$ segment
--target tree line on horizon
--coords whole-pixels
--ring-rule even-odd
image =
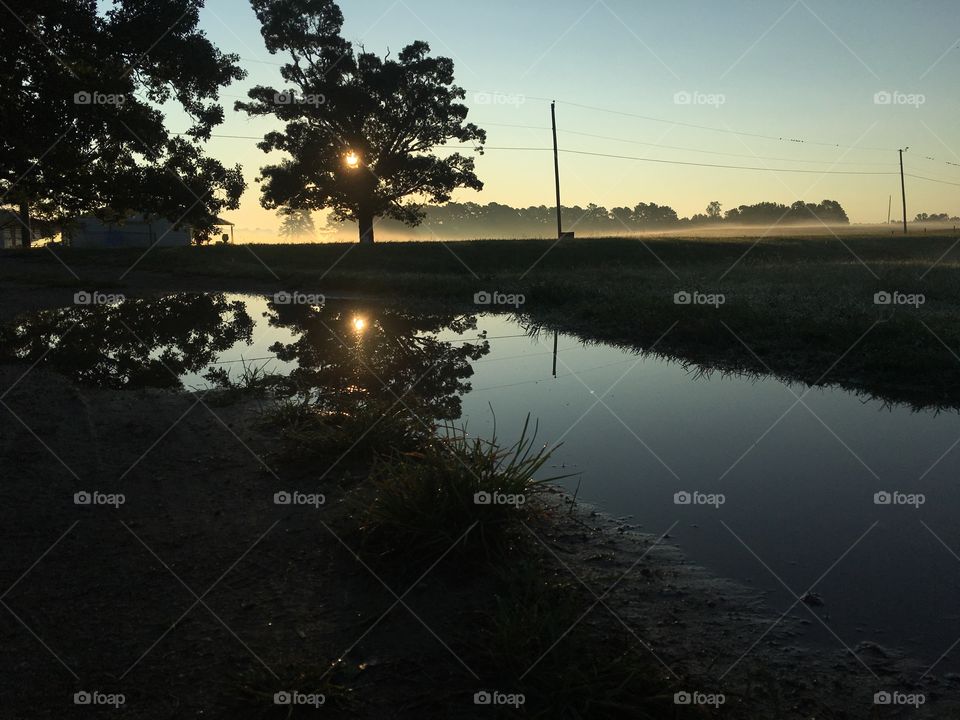
[[[819,203],[796,202],[790,205],[772,202],[743,205],[723,212],[720,202],[711,202],[703,212],[682,218],[671,206],[640,202],[633,207],[615,207],[611,209],[592,203],[586,206],[563,206],[564,230],[585,233],[617,233],[677,229],[690,226],[755,225],[797,224],[821,221],[827,225],[849,224],[849,218],[840,203],[834,200],[824,200]],[[494,202],[489,204],[451,202],[444,205],[425,208],[426,217],[421,227],[409,228],[396,221],[385,219],[378,223],[378,229],[393,236],[398,234],[421,238],[454,236],[485,237],[500,235],[523,236],[556,232],[556,208],[544,205],[519,208]],[[281,224],[281,236],[294,237],[312,232],[301,221],[288,213]],[[343,224],[331,218],[327,230],[337,232],[345,229]]]

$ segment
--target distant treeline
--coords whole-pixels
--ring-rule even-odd
[[[954,216],[950,216],[949,213],[938,213],[934,214],[920,213],[915,217],[914,222],[921,223],[955,222],[960,222],[960,217]]]
[[[825,200],[817,204],[799,201],[789,206],[772,202],[744,205],[724,212],[719,202],[711,202],[703,213],[681,218],[673,208],[652,203],[640,203],[633,207],[615,207],[610,209],[597,205],[563,207],[564,230],[592,234],[617,234],[655,230],[681,229],[686,226],[715,225],[767,225],[821,222],[828,224],[849,224],[849,218],[838,201]],[[408,228],[395,221],[384,219],[377,223],[378,231],[426,239],[433,237],[493,237],[502,236],[517,237],[550,234],[556,231],[556,208],[544,206],[517,208],[497,203],[481,204],[452,202],[441,206],[428,207],[425,222],[417,228]]]

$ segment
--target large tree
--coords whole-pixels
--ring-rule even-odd
[[[197,28],[202,0],[8,0],[0,5],[0,203],[16,212],[25,246],[29,244],[31,218],[62,222],[89,212],[113,220],[140,211],[158,214],[208,233],[221,210],[237,208],[244,184],[239,166],[229,168],[203,154],[203,144],[223,118],[223,108],[216,102],[220,88],[244,76],[234,55],[223,55]],[[191,126],[180,136],[166,128],[164,112],[184,112]]]
[[[393,59],[356,49],[340,35],[344,17],[334,0],[251,0],[269,53],[288,53],[290,60],[280,69],[283,80],[294,89],[259,86],[249,92],[252,102],[237,102],[237,108],[258,116],[274,116],[285,123],[285,130],[268,133],[259,147],[265,152],[282,151],[289,158],[261,169],[262,203],[268,210],[283,207],[298,210],[332,209],[336,219],[358,222],[361,243],[373,243],[375,218],[390,217],[413,227],[424,219],[424,203],[446,203],[456,187],[483,188],[474,171],[474,160],[456,152],[440,158],[432,152],[449,141],[474,144],[481,154],[486,133],[466,120],[468,108],[459,102],[466,92],[454,84],[454,61],[443,57],[431,57],[428,44],[414,41]]]

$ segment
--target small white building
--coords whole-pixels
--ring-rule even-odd
[[[81,248],[120,248],[183,247],[189,246],[192,241],[192,229],[185,225],[175,229],[172,222],[164,218],[142,214],[138,214],[117,223],[106,223],[92,216],[77,218],[63,234],[64,242],[72,247]]]
[[[20,229],[13,227],[0,227],[0,249],[9,249],[16,248],[21,246],[21,238]]]
[[[23,225],[17,215],[10,211],[0,210],[0,249],[10,249],[22,247],[22,231]],[[37,244],[41,239],[54,237],[57,231],[56,227],[46,221],[32,221],[31,226],[31,242]]]

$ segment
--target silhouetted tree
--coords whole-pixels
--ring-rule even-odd
[[[789,206],[777,203],[764,202],[748,206],[744,205],[726,212],[725,221],[736,224],[788,224],[818,221],[829,224],[849,224],[849,218],[839,202],[831,200],[825,200],[818,204],[806,203],[798,201]]]
[[[290,239],[308,236],[315,237],[316,231],[311,212],[308,210],[296,210],[288,208],[283,208],[279,211],[282,221],[279,230],[279,234],[286,239]]]
[[[237,102],[237,108],[258,116],[273,115],[287,124],[283,132],[269,132],[259,146],[265,152],[282,151],[290,158],[262,169],[262,204],[268,208],[284,207],[307,210],[332,209],[338,219],[358,221],[361,243],[374,242],[374,218],[387,216],[414,227],[424,219],[423,201],[440,204],[449,201],[453,189],[465,187],[481,190],[483,186],[474,171],[474,160],[456,152],[442,158],[432,154],[433,149],[451,140],[475,143],[481,153],[486,133],[466,120],[465,92],[454,84],[452,59],[430,56],[428,44],[417,41],[403,49],[394,61],[355,48],[340,35],[344,17],[334,0],[251,0],[269,53],[288,52],[290,59],[280,73],[297,92],[283,92],[260,85],[248,93],[253,102]]]
[[[722,206],[720,202],[716,201],[711,201],[706,208],[706,216],[712,220],[718,220],[722,219]]]
[[[144,211],[191,224],[199,233],[209,232],[222,208],[236,209],[244,184],[239,166],[229,169],[202,153],[202,143],[223,119],[223,109],[215,102],[220,88],[244,76],[233,55],[222,55],[197,27],[202,0],[115,0],[104,13],[93,0],[49,2],[9,0],[0,29],[0,95],[3,99],[0,124],[0,204],[16,211],[24,246],[29,245],[31,218],[58,220],[90,212],[114,220],[134,211]],[[183,137],[172,136],[165,127],[161,103],[174,103],[194,121]]]
[[[958,217],[952,217],[947,213],[936,213],[932,214],[924,213],[918,213],[913,222],[921,223],[930,222],[947,222],[960,220]]]

